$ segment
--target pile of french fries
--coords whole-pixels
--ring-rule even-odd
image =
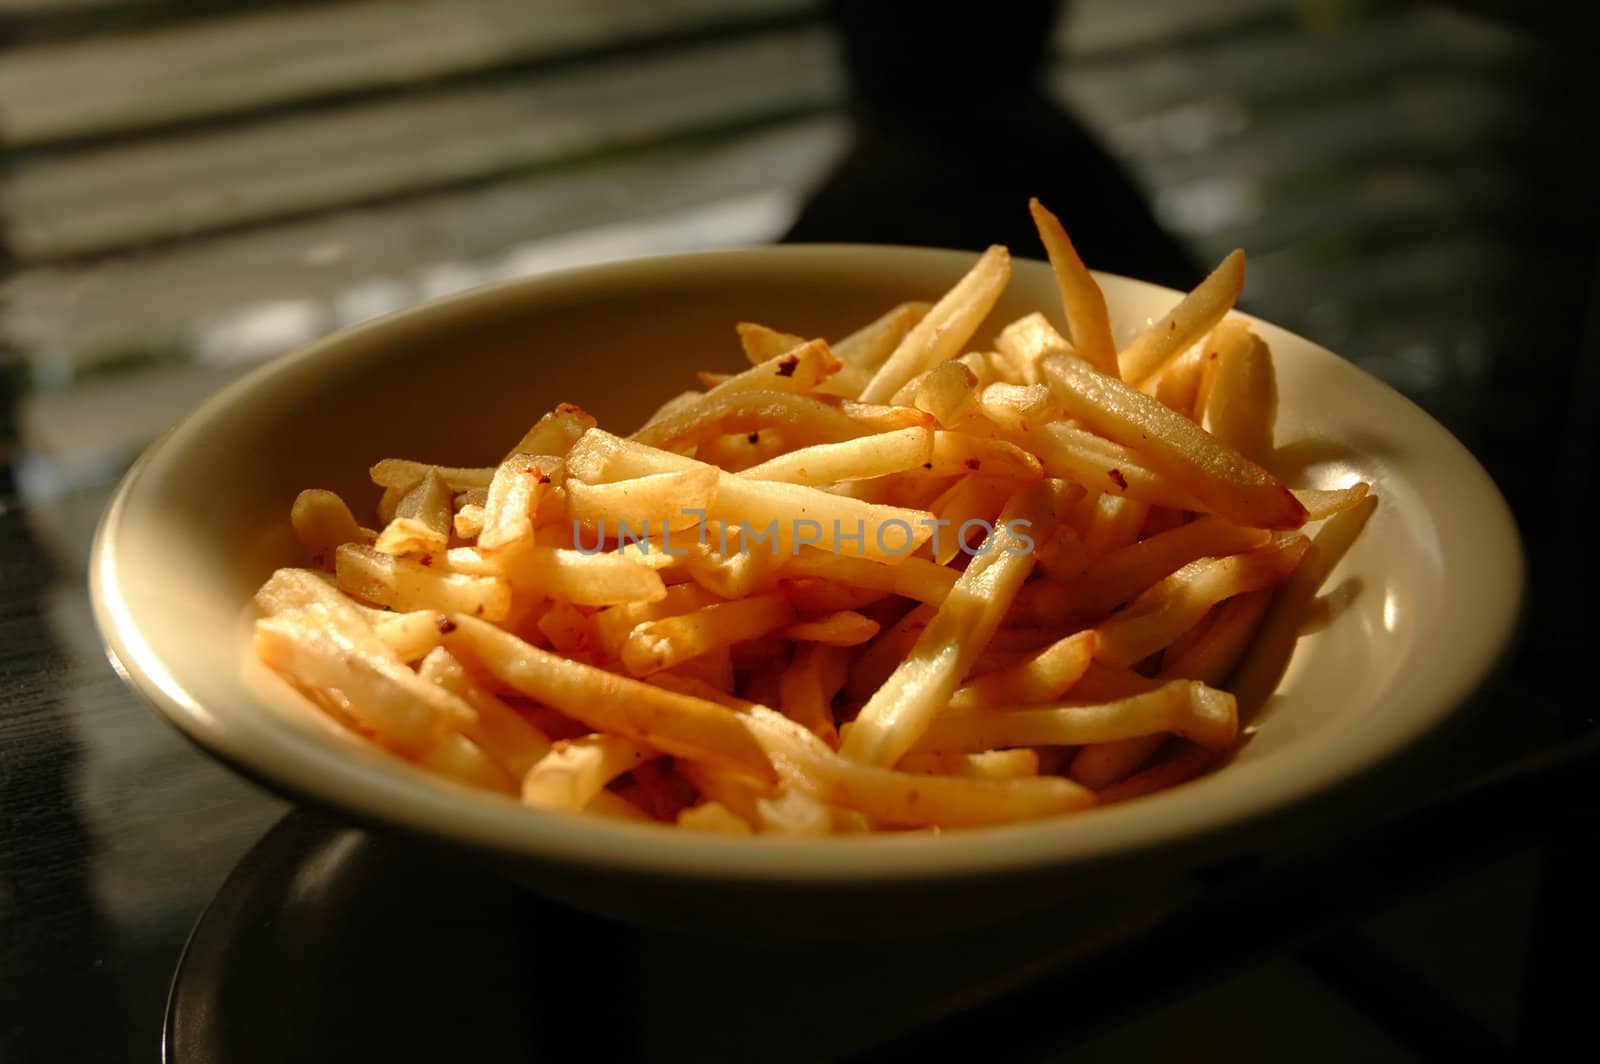
[[[992,825],[1069,813],[1170,787],[1218,766],[1240,740],[1238,706],[1224,686],[1309,546],[1302,527],[1361,503],[1369,487],[1293,491],[1269,471],[1276,397],[1269,348],[1231,309],[1243,286],[1244,256],[1236,251],[1168,314],[1117,349],[1102,294],[1055,217],[1035,201],[1031,208],[1058,283],[1067,335],[1037,312],[978,336],[1010,277],[1009,252],[993,246],[938,303],[904,303],[836,343],[739,324],[748,369],[700,375],[703,387],[670,399],[631,437],[612,436],[572,404],[545,414],[495,467],[453,468],[395,458],[376,463],[377,528],[363,527],[344,500],[324,490],[302,492],[291,514],[308,566],[277,571],[256,595],[258,656],[352,732],[427,769],[542,809],[657,821],[703,832],[816,835]]]

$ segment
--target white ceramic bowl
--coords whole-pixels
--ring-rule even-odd
[[[1421,409],[1331,352],[1264,323],[1280,379],[1279,454],[1297,486],[1339,486],[1358,477],[1372,482],[1381,503],[1338,566],[1276,692],[1255,717],[1253,738],[1224,770],[1166,793],[1070,817],[977,831],[832,839],[730,838],[536,811],[432,777],[341,732],[252,659],[249,597],[274,567],[297,560],[286,515],[297,490],[320,485],[368,501],[365,468],[378,457],[402,455],[463,464],[491,464],[534,418],[560,400],[580,403],[608,427],[628,429],[706,366],[741,364],[733,323],[752,319],[805,335],[840,336],[901,299],[935,298],[974,261],[965,253],[883,247],[787,246],[663,257],[581,269],[470,291],[352,328],[269,363],[216,395],[153,446],[128,473],[99,527],[90,574],[96,612],[113,663],[162,715],[214,755],[281,792],[494,860],[538,890],[626,920],[691,928],[851,934],[980,923],[1117,882],[1168,878],[1297,810],[1328,814],[1330,795],[1439,727],[1483,682],[1514,632],[1524,567],[1516,530],[1502,497],[1469,453]],[[1120,340],[1171,307],[1178,294],[1139,281],[1101,277]],[[1019,260],[1010,289],[979,338],[1022,312],[1058,306],[1047,266]]]

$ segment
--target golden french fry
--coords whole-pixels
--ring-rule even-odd
[[[468,503],[460,507],[454,515],[452,522],[452,530],[459,539],[475,539],[482,532],[485,515],[483,505]]]
[[[642,676],[668,668],[715,649],[781,629],[793,622],[794,614],[786,596],[779,590],[733,601],[715,603],[690,613],[646,622],[636,627],[627,637],[621,651],[621,661],[634,676]]]
[[[1068,330],[1077,355],[1101,372],[1116,375],[1119,371],[1119,361],[1111,331],[1103,293],[1081,260],[1057,217],[1035,199],[1028,205],[1055,275],[1068,325]]]
[[[1252,333],[1245,330],[1237,341],[1219,346],[1209,382],[1204,422],[1213,436],[1257,464],[1269,460],[1273,452],[1273,432],[1277,399],[1274,371],[1268,346]]]
[[[1040,757],[1037,751],[1028,748],[1005,749],[974,753],[912,752],[902,757],[896,767],[897,771],[940,775],[964,776],[993,779],[1008,779],[1039,775]]]
[[[442,565],[424,564],[422,560],[392,556],[355,544],[346,544],[336,551],[336,575],[340,589],[357,598],[398,611],[429,610],[446,613],[461,612],[493,621],[502,620],[508,615],[511,603],[511,586],[503,579],[488,575],[471,575],[446,570]]]
[[[766,707],[751,706],[745,716],[751,731],[772,758],[790,788],[806,793],[829,805],[858,810],[874,820],[905,826],[975,827],[1079,811],[1094,805],[1093,792],[1060,777],[1031,777],[996,779],[914,773],[864,765],[836,754],[812,734]]]
[[[1201,747],[1187,752],[1097,791],[1100,804],[1113,804],[1160,791],[1194,779],[1214,769],[1224,761],[1227,755],[1225,750]]]
[[[760,365],[787,354],[806,343],[806,339],[797,335],[785,333],[757,323],[742,322],[736,325],[736,330],[747,358],[752,365]]]
[[[1059,699],[1080,680],[1089,667],[1098,646],[1098,634],[1090,630],[1076,633],[1059,640],[1014,666],[992,672],[962,684],[951,696],[948,705],[953,710],[978,709],[995,706],[1022,706]]]
[[[1204,746],[1231,748],[1237,737],[1237,707],[1232,694],[1192,681],[1174,680],[1149,692],[1106,703],[948,712],[933,722],[919,738],[915,750],[969,752],[1023,746],[1070,746],[1163,733],[1178,733]]]
[[[849,663],[847,654],[840,648],[819,643],[812,643],[798,648],[793,659],[780,675],[778,685],[778,705],[786,715],[826,742],[832,748],[838,748],[838,737],[831,704],[843,684]]]
[[[1074,481],[1094,492],[1120,495],[1140,502],[1183,510],[1201,510],[1203,506],[1188,489],[1170,477],[1151,468],[1143,458],[1126,447],[1064,422],[1056,422],[1019,431],[1008,431],[1004,439],[1035,456],[1047,475]]]
[[[395,516],[377,537],[374,547],[381,552],[396,555],[413,553],[427,555],[447,549],[452,528],[452,493],[436,469],[430,468],[419,483],[403,496],[396,507]]]
[[[1040,312],[1033,312],[1008,324],[996,337],[995,344],[997,352],[1007,357],[1014,366],[1018,367],[1025,385],[1041,384],[1042,379],[1038,371],[1038,363],[1047,354],[1064,351],[1073,352],[1074,348]]]
[[[1282,546],[1270,546],[1222,558],[1210,558],[1192,562],[1140,595],[1130,606],[1096,627],[1100,637],[1097,659],[1113,665],[1130,667],[1171,643],[1194,624],[1216,603],[1233,596],[1273,586],[1288,576],[1300,562],[1310,543],[1302,536]]]
[[[890,399],[907,381],[959,353],[997,301],[1010,277],[1010,255],[1004,247],[995,246],[988,249],[969,272],[915,325],[877,371],[861,393],[863,402],[881,403]]]
[[[598,669],[540,649],[473,617],[456,615],[454,629],[444,637],[450,652],[483,668],[503,684],[601,732],[626,736],[674,756],[703,761],[747,777],[760,786],[777,782],[775,769],[739,718],[721,706]]]
[[[1305,509],[1276,477],[1212,436],[1188,418],[1130,386],[1097,371],[1072,356],[1055,355],[1045,358],[1042,370],[1069,416],[1140,453],[1155,471],[1166,474],[1201,501],[1204,508],[1242,525],[1279,529],[1299,528],[1305,521]]]
[[[602,484],[588,484],[574,479],[565,485],[568,518],[590,527],[589,536],[597,538],[607,529],[615,536],[632,531],[648,541],[653,533],[659,539],[663,529],[683,530],[700,522],[691,511],[706,511],[715,499],[718,474],[714,468],[706,467],[660,473]]]
[[[580,811],[611,781],[658,755],[656,751],[645,745],[623,736],[597,734],[555,743],[547,754],[528,770],[522,779],[521,792],[523,802],[537,808],[565,811]]]
[[[880,317],[837,342],[833,348],[835,355],[850,367],[870,370],[874,370],[891,356],[904,338],[933,307],[932,303],[913,301],[899,304]]]
[[[583,606],[603,606],[640,601],[654,601],[663,598],[667,589],[658,571],[637,558],[621,553],[532,546],[506,557],[490,558],[472,548],[453,548],[445,554],[448,567],[457,573],[496,577],[516,589]]]
[[[1367,498],[1371,486],[1363,481],[1346,488],[1322,490],[1310,489],[1295,489],[1294,494],[1308,512],[1308,521],[1321,520],[1354,508]]]
[[[931,414],[941,427],[948,429],[981,413],[978,401],[979,377],[962,361],[951,360],[940,363],[921,378],[913,402],[916,407]]]
[[[473,709],[458,698],[422,680],[369,632],[364,640],[343,626],[326,624],[314,613],[290,611],[256,621],[254,647],[260,659],[306,693],[338,691],[344,712],[388,748],[415,759],[425,755],[443,735],[475,721]]]
[[[476,721],[462,726],[464,733],[517,779],[549,752],[552,743],[541,731],[504,702],[480,685],[444,647],[434,647],[423,659],[417,671],[420,678],[453,694],[471,707],[476,715]]]
[[[1101,557],[1134,543],[1149,513],[1149,504],[1127,497],[1104,493],[1099,496],[1081,535],[1084,548],[1091,558]]]
[[[291,525],[311,564],[331,569],[336,549],[347,543],[365,543],[362,530],[342,498],[331,491],[312,489],[298,493],[291,511]]]
[[[752,831],[750,824],[732,812],[728,807],[717,801],[704,801],[699,804],[681,811],[676,820],[677,826],[687,830],[718,834],[751,835]]]
[[[934,444],[934,430],[919,426],[832,443],[801,448],[740,471],[737,475],[745,479],[774,481],[798,485],[821,486],[837,482],[878,477],[918,467],[931,460]],[[710,499],[700,508],[710,508]]]
[[[433,469],[444,481],[451,492],[461,492],[476,488],[488,488],[495,473],[495,467],[467,468],[435,466],[419,462],[401,459],[383,459],[370,468],[369,475],[374,485],[397,491],[401,496],[415,486]]]
[[[629,601],[598,611],[590,620],[592,635],[607,659],[618,660],[629,633],[640,625],[653,620],[690,613],[720,600],[717,595],[695,583],[685,583],[667,587],[661,597],[652,601]]]
[[[1157,376],[1150,379],[1141,389],[1172,409],[1198,422],[1200,418],[1194,416],[1203,379],[1208,371],[1207,361],[1212,351],[1208,342],[1193,347],[1172,360]]]
[[[844,692],[851,701],[865,701],[884,685],[910,652],[936,613],[936,603],[917,606],[881,632],[878,637],[856,656],[848,671]],[[945,570],[955,577],[960,577],[952,570]]]
[[[1036,550],[1038,568],[1047,579],[1061,586],[1074,584],[1088,569],[1090,562],[1089,554],[1078,532],[1070,524],[1062,523],[1051,537],[1043,542]]]
[[[485,506],[484,526],[478,537],[477,549],[487,555],[522,549],[531,545],[534,531],[534,517],[542,499],[561,470],[561,462],[558,458],[517,453],[511,456],[497,468],[488,490]]]
[[[931,545],[934,563],[944,566],[960,553],[969,553],[989,534],[1000,511],[1014,491],[1013,483],[990,476],[964,476],[930,505],[934,518],[934,525]]]
[[[782,634],[787,638],[797,641],[819,643],[837,647],[849,647],[861,645],[874,637],[879,629],[878,623],[863,615],[848,609],[808,621],[797,622],[784,629]]]
[[[986,418],[1006,430],[1026,432],[1031,426],[1048,424],[1061,418],[1061,408],[1048,387],[1039,383],[1020,385],[997,382],[983,387],[979,399],[979,407]]]
[[[894,764],[916,742],[948,700],[999,625],[1014,596],[1033,568],[1034,537],[1048,536],[1057,522],[1065,489],[1059,482],[1046,481],[1022,488],[1006,506],[985,550],[972,559],[914,646],[911,653],[861,710],[843,753],[855,761],[883,766]]]
[[[823,550],[888,560],[906,557],[931,536],[930,515],[923,511],[869,504],[805,486],[747,479],[718,470],[717,496],[708,517],[739,528],[741,550],[768,549],[770,554],[793,554],[808,542]],[[569,453],[569,476],[593,483],[684,469],[714,468],[682,456],[592,430]]]
[[[476,788],[507,794],[516,794],[516,784],[504,768],[495,762],[479,745],[460,733],[448,733],[443,735],[427,750],[417,757],[417,763],[432,771]]]
[[[507,454],[507,459],[516,454],[543,455],[562,457],[583,433],[597,424],[593,417],[573,404],[563,403],[541,418]]]
[[[1241,527],[1209,515],[1126,546],[1103,556],[1090,572],[1074,585],[1072,597],[1063,615],[1043,618],[1046,624],[1094,620],[1104,616],[1188,564],[1202,558],[1238,554],[1268,545],[1270,534],[1262,530]]]
[[[1168,362],[1205,336],[1233,307],[1243,289],[1245,268],[1245,254],[1240,250],[1234,250],[1167,315],[1146,327],[1117,357],[1121,379],[1137,386],[1160,371]]]
[[[1241,659],[1271,599],[1270,589],[1244,593],[1228,600],[1167,649],[1159,675],[1163,680],[1191,679],[1213,687],[1220,686]],[[1070,777],[1097,791],[1126,778],[1157,753],[1167,737],[1156,735],[1086,745],[1074,756],[1069,771]]]

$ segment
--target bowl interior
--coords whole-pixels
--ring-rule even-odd
[[[1319,592],[1278,689],[1252,711],[1252,738],[1226,770],[1168,793],[1072,818],[964,833],[960,844],[927,835],[833,840],[687,838],[652,827],[538,814],[429,776],[346,736],[255,663],[249,649],[250,595],[275,566],[297,562],[286,516],[297,490],[330,487],[361,508],[377,501],[365,469],[390,455],[461,465],[492,464],[532,421],[559,401],[577,402],[613,431],[628,432],[664,399],[694,386],[693,370],[743,364],[732,325],[746,319],[804,335],[842,336],[903,299],[934,299],[972,263],[970,254],[905,249],[816,247],[751,249],[622,263],[481,289],[351,329],[264,367],[218,395],[151,449],[129,475],[101,526],[92,577],[100,622],[115,662],[167,717],[214,752],[274,785],[376,819],[531,860],[697,876],[764,878],[896,877],[1048,865],[1136,852],[1220,829],[1304,799],[1385,759],[1438,724],[1479,685],[1510,635],[1521,592],[1521,550],[1502,498],[1465,450],[1414,405],[1335,355],[1265,323],[1258,327],[1273,349],[1280,394],[1276,465],[1294,487],[1333,487],[1368,479],[1381,501]],[[1060,318],[1053,282],[1044,264],[1019,260],[1010,289],[978,338],[1028,310]],[[1102,277],[1119,340],[1170,308],[1177,294],[1127,279]]]

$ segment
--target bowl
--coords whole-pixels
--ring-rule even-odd
[[[344,733],[252,657],[250,596],[275,567],[298,562],[287,513],[300,488],[324,486],[361,502],[376,498],[364,471],[378,457],[408,456],[461,465],[492,464],[537,415],[567,400],[626,432],[702,368],[741,364],[733,323],[751,319],[804,335],[840,336],[901,300],[936,298],[973,263],[970,253],[886,247],[809,245],[695,253],[594,266],[471,290],[345,330],[266,364],[215,395],[148,449],[126,475],[98,527],[90,575],[96,617],[114,665],[157,712],[210,753],[291,799],[327,806],[356,821],[443,843],[443,853],[492,861],[539,892],[627,922],[685,929],[818,935],[945,929],[1010,918],[1092,893],[1127,898],[1129,882],[1169,891],[1198,866],[1259,847],[1296,817],[1322,824],[1342,810],[1363,779],[1442,726],[1483,684],[1514,632],[1523,588],[1523,552],[1509,511],[1487,474],[1443,427],[1386,385],[1325,349],[1264,322],[1255,325],[1272,350],[1279,382],[1278,464],[1293,486],[1332,487],[1367,479],[1381,501],[1323,586],[1274,692],[1252,712],[1249,740],[1225,769],[1167,792],[1069,817],[979,830],[820,839],[718,837],[605,819],[544,813],[431,776]],[[1100,277],[1119,342],[1172,307],[1179,294],[1131,279]],[[978,338],[1024,312],[1059,307],[1047,265],[1018,260],[1010,287]]]

